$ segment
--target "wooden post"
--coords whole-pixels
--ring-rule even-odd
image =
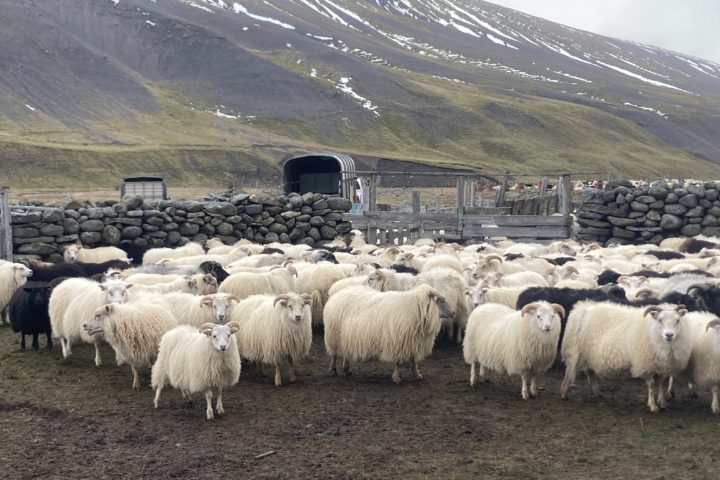
[[[540,194],[540,200],[539,204],[540,206],[539,211],[535,213],[541,215],[548,215],[547,208],[543,205],[546,205],[544,201],[547,189],[548,180],[548,176],[543,176],[541,181]]]
[[[420,192],[418,191],[413,191],[412,194],[412,212],[415,213],[420,213]]]
[[[495,207],[501,207],[505,206],[505,196],[508,186],[509,179],[509,175],[504,175],[503,180],[500,186],[500,188],[497,192],[496,197]]]
[[[13,253],[12,246],[12,231],[11,218],[9,206],[9,187],[5,186],[0,186],[0,259],[12,260]]]
[[[463,211],[465,204],[465,177],[458,176],[456,182],[456,213],[460,215]]]
[[[570,215],[572,208],[572,194],[571,175],[565,174],[560,177],[558,197],[559,205],[559,210],[562,215],[566,217]]]
[[[373,174],[370,178],[370,182],[368,186],[368,211],[373,212],[377,210],[377,175]]]

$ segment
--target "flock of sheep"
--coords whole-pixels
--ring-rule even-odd
[[[64,359],[72,355],[72,345],[82,342],[96,345],[95,365],[102,365],[99,344],[106,341],[114,350],[117,364],[131,365],[134,389],[140,388],[139,369],[151,365],[156,409],[164,387],[179,388],[184,396],[201,392],[207,400],[206,418],[213,419],[212,396],[215,389],[217,414],[223,414],[222,392],[239,381],[242,360],[275,366],[274,384],[295,380],[297,362],[310,352],[314,329],[322,329],[332,375],[336,375],[339,358],[346,374],[353,363],[376,360],[393,364],[392,381],[400,384],[403,365],[421,379],[418,363],[430,355],[439,334],[462,346],[465,361],[470,367],[470,385],[485,377],[486,369],[502,375],[520,376],[523,400],[538,395],[537,377],[556,363],[566,365],[560,395],[565,398],[579,371],[585,371],[593,394],[598,394],[598,378],[630,377],[643,379],[648,388],[648,407],[654,412],[667,405],[664,381],[669,378],[668,393],[672,395],[673,381],[687,382],[690,388],[712,390],[711,412],[720,414],[720,297],[715,275],[720,272],[720,244],[714,239],[668,239],[662,244],[607,247],[559,241],[549,245],[512,243],[459,245],[422,240],[408,247],[368,245],[357,230],[349,243],[341,236],[322,249],[286,244],[257,245],[243,240],[230,247],[212,239],[205,247],[192,242],[175,249],[159,248],[145,251],[141,264],[133,267],[125,252],[113,247],[89,249],[74,245],[65,251],[66,264],[52,264],[33,261],[28,265],[0,261],[0,307],[4,321],[21,334],[20,348],[25,349],[25,335],[33,335],[32,347],[38,349],[38,335],[46,334],[49,349],[53,338],[59,339]]]

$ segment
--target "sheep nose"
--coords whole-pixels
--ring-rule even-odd
[[[225,316],[226,315],[218,315],[218,319],[221,323],[224,320]]]
[[[664,338],[666,342],[668,342],[672,341],[674,337],[674,333],[672,332],[665,332],[664,334]]]
[[[220,348],[221,352],[222,350],[223,352],[227,350],[227,346],[225,345],[221,345]]]
[[[301,315],[296,315],[295,317],[295,321],[299,322],[301,319],[302,318]]]
[[[552,328],[552,326],[550,325],[543,325],[542,329],[546,332],[550,332]]]

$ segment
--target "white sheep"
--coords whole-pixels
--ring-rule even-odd
[[[185,324],[198,327],[206,323],[217,323],[222,324],[226,322],[233,307],[239,300],[236,296],[222,293],[200,296],[188,293],[174,292],[154,297],[154,301],[162,304],[175,318],[178,324]],[[147,300],[147,296],[142,298]]]
[[[309,353],[312,342],[312,322],[310,309],[311,297],[307,294],[286,293],[277,296],[263,295],[253,295],[238,303],[231,315],[231,321],[238,325],[238,346],[241,357],[255,362],[275,365],[275,375],[274,382],[276,386],[282,385],[281,364],[287,358],[289,365],[289,380],[295,382],[296,363]]]
[[[83,328],[88,336],[102,334],[115,352],[118,365],[130,364],[133,375],[133,389],[140,389],[140,382],[138,369],[146,365],[150,366],[157,356],[158,346],[163,335],[177,325],[174,317],[161,306],[154,303],[142,303],[108,304],[97,309],[93,317],[84,323]]]
[[[422,266],[420,271],[425,272],[438,268],[450,268],[461,274],[463,273],[464,267],[457,255],[444,253],[434,255],[427,260]]]
[[[545,277],[535,272],[529,271],[522,272],[506,275],[501,272],[496,272],[488,273],[478,284],[489,288],[508,287],[525,287],[525,288],[533,286],[544,287],[548,287],[548,282]]]
[[[164,259],[175,259],[185,257],[196,256],[206,254],[201,244],[190,242],[180,247],[174,248],[166,248],[168,247],[150,249],[145,252],[142,259],[142,265],[152,265],[156,264]]]
[[[475,309],[469,317],[463,351],[465,362],[470,365],[470,385],[475,385],[477,376],[476,365],[479,365],[479,376],[484,379],[484,369],[488,368],[500,374],[521,376],[522,386],[521,393],[524,400],[538,395],[536,377],[551,366],[556,356],[560,333],[560,319],[565,313],[562,306],[545,302],[529,303],[520,312],[501,304],[485,304]]]
[[[0,266],[0,323],[9,323],[7,308],[14,292],[19,288],[26,284],[28,278],[32,276],[32,270],[21,264],[17,263],[3,262]]]
[[[676,377],[690,381],[693,389],[700,388],[710,388],[712,394],[711,409],[712,413],[716,414],[720,413],[720,320],[713,314],[696,312],[687,314],[684,319],[693,337],[692,350],[687,367]]]
[[[569,315],[561,350],[566,367],[565,376],[561,386],[561,397],[566,399],[568,387],[574,383],[577,371],[586,370],[592,393],[598,395],[597,377],[624,375],[644,379],[648,390],[648,406],[653,413],[666,406],[662,382],[665,377],[675,376],[686,368],[692,351],[692,338],[687,329],[683,318],[688,311],[681,306],[671,305],[650,306],[644,309],[603,302],[599,303],[585,301],[577,303]]]
[[[384,362],[392,362],[395,366],[392,377],[394,383],[400,383],[400,364],[409,362],[417,377],[421,378],[417,363],[430,354],[441,325],[440,319],[441,315],[452,317],[453,313],[440,293],[428,285],[421,285],[411,290],[398,292],[379,292],[365,286],[351,287],[339,291],[328,300],[325,309],[325,345],[328,354],[331,358],[330,371],[333,375],[337,374],[336,364],[338,356],[343,356],[343,371],[349,374],[349,362],[377,359]]]
[[[103,340],[101,335],[89,336],[83,328],[84,322],[93,316],[96,310],[103,305],[125,303],[128,298],[128,291],[133,285],[118,281],[112,281],[101,284],[85,278],[70,278],[63,281],[54,288],[50,297],[48,307],[53,337],[60,339],[63,357],[67,358],[72,355],[72,344],[78,340],[94,344],[95,348],[95,366],[100,366],[102,362],[100,355],[99,343]]]
[[[152,386],[155,390],[154,407],[158,408],[162,389],[168,385],[181,390],[184,395],[203,391],[207,403],[206,416],[208,420],[214,419],[212,404],[212,387],[217,389],[216,409],[219,415],[225,414],[222,399],[223,389],[237,384],[241,371],[241,363],[235,335],[238,327],[234,324],[218,325],[209,323],[202,326],[199,331],[191,326],[184,325],[176,327],[164,334],[160,342],[157,359],[152,368]]]
[[[200,273],[190,276],[181,277],[166,283],[159,283],[151,285],[137,285],[133,292],[134,294],[143,295],[147,295],[162,294],[176,292],[192,293],[198,295],[208,295],[217,292],[217,280],[213,275]]]
[[[313,325],[323,325],[323,310],[329,296],[329,291],[334,283],[346,277],[350,276],[343,266],[326,263],[320,263],[318,264],[312,264],[296,265],[298,269],[298,277],[296,281],[297,289],[298,293],[309,293],[312,297],[312,304],[311,309]]]
[[[272,294],[276,295],[296,291],[295,278],[297,271],[293,266],[284,267],[277,267],[267,272],[262,273],[242,272],[234,273],[227,277],[222,283],[219,288],[219,292],[231,294],[241,300],[252,295],[263,294]]]
[[[464,290],[467,304],[468,312],[472,312],[477,307],[482,304],[489,303],[500,303],[514,309],[519,296],[525,289],[525,287],[509,287],[491,288],[483,287],[479,285],[475,285]]]
[[[211,255],[201,254],[190,256],[185,256],[177,258],[164,258],[157,262],[158,265],[162,265],[168,267],[179,267],[192,266],[196,267],[207,261],[212,261],[221,264],[224,268],[233,262],[250,255],[248,248],[242,246],[240,247],[234,247],[231,251],[226,254],[216,255]]]
[[[64,254],[65,262],[101,263],[108,261],[117,259],[129,262],[131,261],[127,258],[127,253],[119,248],[110,246],[93,248],[87,248],[77,244],[72,244],[65,247]]]

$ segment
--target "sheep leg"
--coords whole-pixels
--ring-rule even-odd
[[[457,329],[456,336],[456,343],[458,344],[462,344],[463,340],[463,330],[461,325],[456,323],[455,328]]]
[[[350,363],[348,359],[344,358],[343,357],[342,369],[344,374],[347,375],[351,375],[350,367]]]
[[[0,324],[9,324],[8,317],[8,311],[7,307],[3,309],[2,308],[2,312],[0,312]]]
[[[337,376],[337,355],[332,355],[329,370],[331,376]]]
[[[206,411],[206,416],[207,420],[213,420],[214,416],[212,406],[212,391],[213,390],[209,389],[205,392],[205,397],[207,406]]]
[[[665,392],[663,386],[664,377],[660,377],[655,381],[657,392],[657,401],[658,405],[662,408],[667,408],[668,404],[665,397]]]
[[[98,367],[102,365],[102,360],[101,360],[99,343],[98,341],[94,341],[95,351],[95,365]]]
[[[414,358],[412,358],[411,361],[411,367],[415,374],[417,379],[423,379],[423,377],[420,372],[418,366],[418,365]]]
[[[162,388],[163,390],[163,383],[165,382],[159,382],[157,386],[156,385],[156,390],[154,402],[154,408],[158,409]],[[183,391],[183,395],[184,397],[184,393]]]
[[[135,391],[140,389],[140,385],[139,374],[138,370],[135,366],[131,366],[131,368],[133,375],[133,383],[132,387]]]
[[[599,385],[598,386],[597,376],[593,370],[587,369],[587,376],[592,396],[598,397],[600,396]]]
[[[656,402],[654,393],[655,383],[655,379],[651,377],[646,379],[646,383],[648,391],[648,397],[647,404],[651,412],[655,413],[659,411],[659,408]]]
[[[65,358],[66,358],[72,355],[72,348],[71,350],[72,344],[69,338],[67,338],[65,339],[66,347],[66,352],[67,354]]]
[[[392,376],[392,380],[395,384],[399,384],[401,383],[400,370],[400,366],[401,366],[400,362],[396,362]]]
[[[523,400],[527,400],[530,398],[528,386],[528,374],[524,371],[521,375],[522,386],[521,393]]]
[[[476,372],[476,361],[473,361],[471,365],[470,372],[470,381],[469,379],[470,386],[474,386],[476,382],[477,373]]]
[[[25,350],[26,346],[25,335],[24,333],[21,333],[20,350]]]
[[[64,337],[60,337],[60,341],[61,345],[63,358],[67,358],[68,354],[67,353],[66,341]]]
[[[281,373],[280,362],[278,361],[275,365],[275,373],[274,382],[275,386],[281,386],[282,384]]]
[[[222,386],[219,386],[218,389],[216,404],[216,408],[218,415],[221,415],[225,413],[222,401]]]
[[[258,361],[256,361],[256,367],[259,372],[263,375],[265,375],[264,366],[262,362]]]
[[[720,385],[716,384],[711,386],[712,398],[711,407],[712,413],[716,414],[720,413],[720,404],[718,398],[720,391]]]
[[[36,333],[33,334],[32,344],[32,348],[35,350],[39,350],[39,345],[38,334]]]
[[[571,362],[566,362],[566,368],[565,375],[561,384],[560,395],[562,399],[567,399],[567,392],[570,386],[575,383],[576,373],[576,367],[575,363]]]
[[[676,396],[674,386],[674,378],[672,375],[669,379],[667,390],[667,393],[670,398],[675,398]]]
[[[289,371],[289,380],[291,383],[296,381],[296,373],[295,364],[292,357],[288,355]]]
[[[530,396],[533,397],[537,397],[538,395],[538,391],[536,381],[536,376],[535,374],[531,374],[530,379]]]
[[[688,388],[690,391],[690,395],[689,393],[690,398],[697,398],[698,395],[695,389],[695,386],[693,382],[688,382]]]
[[[49,333],[46,333],[47,341],[47,347],[49,350],[53,348],[53,345],[51,333],[47,332]]]

